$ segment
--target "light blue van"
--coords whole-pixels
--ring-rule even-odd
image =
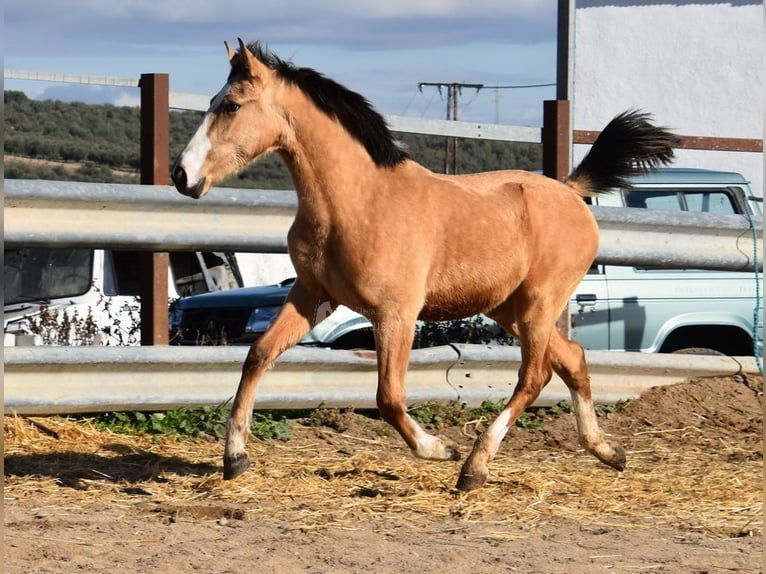
[[[576,290],[570,302],[571,337],[588,349],[654,352],[681,352],[712,350],[729,355],[743,356],[762,353],[762,299],[757,296],[761,274],[683,269],[663,270],[607,265],[595,265]],[[760,217],[762,198],[754,198],[747,182],[739,173],[669,168],[633,179],[634,188],[592,198],[595,205],[725,214],[747,214]]]

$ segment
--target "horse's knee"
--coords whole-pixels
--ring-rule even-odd
[[[555,336],[551,338],[550,352],[552,367],[559,376],[567,385],[570,389],[577,390],[583,388],[589,388],[589,378],[584,349],[581,345],[573,341],[567,340],[560,336]]]
[[[251,376],[257,372],[265,370],[269,368],[275,359],[277,353],[273,350],[266,347],[261,340],[251,346],[246,356],[242,369],[243,377]]]

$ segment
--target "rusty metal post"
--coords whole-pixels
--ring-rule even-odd
[[[562,181],[566,178],[570,170],[569,160],[571,144],[570,127],[570,106],[568,100],[545,100],[544,108],[542,136],[543,144],[543,175]]]
[[[148,185],[168,185],[169,179],[169,74],[142,74],[139,85],[141,92],[141,122],[140,183]],[[168,345],[168,273],[169,257],[167,253],[142,252],[140,256],[141,288],[141,345]]]
[[[571,146],[570,123],[570,102],[566,100],[546,100],[544,104],[543,127],[542,131],[543,151],[543,174],[551,178],[564,182],[570,171],[570,150]],[[559,332],[567,338],[570,338],[570,320],[568,304],[557,321],[556,326]]]

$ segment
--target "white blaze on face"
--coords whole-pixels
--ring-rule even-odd
[[[212,145],[208,137],[208,131],[211,119],[211,113],[220,106],[224,98],[231,91],[228,82],[212,100],[209,108],[203,119],[201,124],[182,153],[180,161],[180,165],[186,173],[189,188],[194,186],[200,181],[200,171],[210,149]]]

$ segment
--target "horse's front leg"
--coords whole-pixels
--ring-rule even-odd
[[[460,454],[456,444],[443,438],[430,435],[408,414],[405,399],[405,379],[414,335],[415,319],[405,320],[400,317],[379,318],[375,323],[375,336],[378,366],[377,404],[382,418],[397,430],[416,457],[431,460],[460,460]]]
[[[266,371],[282,352],[298,343],[314,326],[318,307],[323,301],[323,295],[314,292],[303,286],[299,279],[292,288],[278,316],[263,335],[251,346],[243,366],[241,378],[227,424],[227,433],[224,456],[223,479],[228,480],[233,479],[245,472],[250,467],[250,460],[245,448],[248,436],[255,396],[256,387]]]

